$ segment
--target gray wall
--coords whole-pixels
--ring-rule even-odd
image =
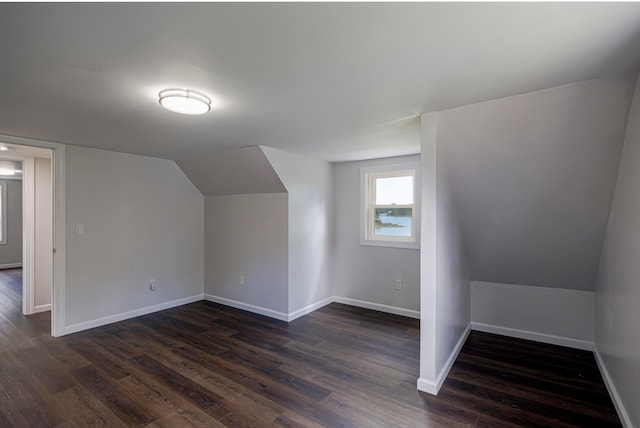
[[[263,146],[264,153],[287,190],[288,196],[288,276],[289,282],[288,313],[293,314],[332,296],[332,286],[329,280],[330,249],[331,243],[333,194],[332,189],[332,169],[329,163],[269,148]]]
[[[22,227],[23,227],[22,214],[22,180],[2,180],[7,182],[7,244],[0,244],[0,265],[6,265],[21,264],[23,256]]]
[[[361,225],[360,212],[361,197],[360,192],[360,167],[416,164],[420,162],[420,155],[413,155],[373,160],[340,163],[334,164],[334,192],[335,196],[333,237],[332,280],[335,296],[417,312],[420,308],[420,274],[420,250],[413,249],[381,247],[360,245],[359,233]],[[397,290],[394,283],[398,279],[402,280],[402,288]]]
[[[173,161],[72,146],[66,147],[66,327],[87,328],[103,321],[107,322],[115,316],[131,314],[143,309],[191,298],[201,298],[203,290],[204,216],[204,198]],[[85,235],[75,235],[74,224],[85,224]],[[148,289],[151,277],[157,281],[157,289],[153,292]]]
[[[420,334],[420,377],[418,381],[418,388],[426,392],[437,393],[463,343],[464,338],[470,324],[470,287],[466,251],[459,223],[457,210],[448,181],[449,174],[444,157],[444,142],[440,140],[439,126],[440,120],[438,112],[422,115],[421,157],[422,193],[420,276],[421,327]]]
[[[267,315],[264,310],[279,312],[279,316],[288,313],[288,206],[287,194],[268,194],[255,194],[210,196],[205,198],[205,295],[213,300],[226,299],[241,303],[244,308],[249,304]],[[241,285],[240,276],[244,276],[244,285]]]
[[[640,300],[640,153],[640,88],[636,87],[631,114],[629,119],[615,194],[608,225],[605,244],[602,255],[595,293],[595,344],[599,361],[606,374],[605,378],[614,391],[614,397],[618,396],[624,408],[618,410],[626,420],[627,426],[640,427],[640,407],[637,402],[640,395],[640,312],[637,307]]]
[[[439,147],[447,153],[442,160],[450,171],[449,182],[458,210],[462,232],[468,250],[471,278],[478,281],[587,290],[593,290],[620,158],[631,97],[636,79],[624,76],[590,81],[480,103],[440,112],[438,130]]]
[[[582,349],[591,350],[593,345],[594,307],[594,292],[590,291],[506,284],[501,284],[473,281],[471,285],[471,317],[474,329],[494,333]]]

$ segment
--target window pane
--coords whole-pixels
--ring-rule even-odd
[[[374,234],[380,236],[412,236],[412,208],[376,208],[374,211]]]
[[[398,177],[376,178],[375,189],[375,203],[381,205],[390,205],[394,204],[401,205],[408,205],[413,204],[413,187],[414,183],[413,176],[402,176]]]

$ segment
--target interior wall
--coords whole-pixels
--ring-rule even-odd
[[[204,279],[204,197],[173,161],[67,145],[66,152],[66,286],[65,332],[75,331],[202,298]],[[84,224],[84,234],[76,234],[76,224]],[[150,291],[149,285],[151,279],[155,279],[156,291]]]
[[[467,254],[460,226],[457,208],[449,185],[447,164],[444,160],[446,153],[446,140],[443,140],[439,126],[436,141],[436,279],[437,283],[436,298],[437,347],[436,352],[436,371],[438,375],[438,386],[443,382],[458,354],[470,329],[471,318],[470,311],[471,301],[469,271],[467,259]]]
[[[532,340],[589,350],[593,348],[594,302],[594,293],[589,291],[562,289],[472,281],[471,286],[471,318],[474,329]]]
[[[333,205],[333,187],[332,168],[329,163],[265,147],[261,148],[287,190],[288,194],[288,282],[289,286],[288,313],[298,315],[303,311],[330,298],[334,294],[329,278]]]
[[[35,158],[34,163],[34,285],[34,307],[36,311],[49,309],[51,304],[53,269],[53,224],[52,220],[53,214],[51,159]]]
[[[0,268],[5,267],[16,267],[22,265],[22,253],[23,249],[22,234],[23,223],[22,216],[23,208],[22,197],[22,180],[4,180],[7,184],[7,240],[6,244],[0,244]]]
[[[468,251],[471,278],[480,281],[593,291],[610,208],[615,186],[635,79],[625,76],[613,76],[474,104],[439,112],[438,137],[439,147],[446,151],[444,162],[450,171],[449,182],[454,195],[462,231]]]
[[[439,113],[430,113],[422,116],[421,121],[422,131],[421,135],[422,213],[420,271],[420,299],[421,305],[420,376],[417,389],[434,394],[438,393],[463,344],[470,327],[470,289],[466,253],[460,229],[456,207],[449,189],[443,144],[439,135]]]
[[[277,194],[256,194],[209,196],[205,198],[205,294],[207,298],[284,319],[288,313],[288,201],[286,192]]]
[[[640,427],[640,406],[637,405],[640,394],[640,327],[640,312],[637,307],[640,300],[640,264],[637,259],[640,252],[640,86],[637,84],[629,118],[617,183],[606,234],[595,291],[595,340],[596,354],[620,415],[628,427]]]
[[[334,163],[334,194],[335,198],[334,215],[332,274],[333,291],[335,296],[366,303],[375,308],[389,307],[403,310],[408,314],[412,313],[418,316],[420,308],[420,249],[397,248],[361,245],[359,235],[361,224],[360,168],[373,166],[413,165],[421,162],[419,155],[397,157],[353,162]],[[402,280],[401,290],[397,290],[395,286],[396,280]]]

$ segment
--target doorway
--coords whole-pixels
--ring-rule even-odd
[[[22,289],[22,305],[20,312],[25,315],[31,316],[37,313],[40,320],[47,318],[49,329],[53,333],[53,327],[54,244],[54,222],[53,149],[7,143],[0,138],[0,203],[4,201],[7,214],[2,220],[6,223],[6,241],[0,241],[0,246],[7,248],[16,246],[16,240],[21,239],[21,263],[7,264],[4,268],[14,268],[21,267]],[[16,204],[20,202],[16,195],[21,190],[21,221],[15,218]],[[6,182],[6,192],[2,193],[2,182]],[[14,181],[3,180],[12,174]],[[21,179],[21,186],[16,186],[17,179]],[[21,222],[21,232],[15,228],[20,227]]]

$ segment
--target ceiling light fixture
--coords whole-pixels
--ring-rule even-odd
[[[211,99],[203,93],[188,89],[183,89],[171,88],[159,92],[159,103],[165,108],[171,111],[183,114],[196,115],[206,113],[211,110]]]

